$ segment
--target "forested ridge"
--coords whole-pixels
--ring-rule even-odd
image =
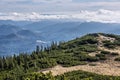
[[[102,43],[103,47],[104,47],[108,49],[112,49],[120,46],[120,36],[111,34],[96,33],[94,34],[88,34],[80,38],[77,38],[73,40],[66,42],[59,42],[59,44],[55,43],[57,42],[52,42],[51,46],[49,47],[37,46],[35,51],[32,52],[32,54],[23,53],[18,55],[11,56],[5,57],[0,57],[0,80],[120,80],[120,77],[105,76],[99,75],[92,73],[82,71],[78,71],[66,73],[63,75],[58,76],[54,77],[51,72],[47,74],[46,75],[42,73],[38,73],[38,71],[43,69],[50,68],[57,65],[61,65],[65,67],[73,66],[78,65],[85,65],[92,62],[99,62],[107,60],[110,57],[115,56],[117,57],[113,60],[120,62],[120,58],[119,53],[112,52],[101,50],[97,47],[100,46]],[[98,39],[99,35],[100,35],[107,37],[111,37],[109,38],[114,40],[105,40],[101,42]],[[94,53],[92,52],[96,53],[100,52],[94,56],[91,56],[90,53]]]

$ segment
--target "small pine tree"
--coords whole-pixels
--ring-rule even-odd
[[[38,45],[36,47],[36,53],[38,54],[40,51],[40,49]]]

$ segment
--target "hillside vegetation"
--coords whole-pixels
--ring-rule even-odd
[[[92,74],[95,73],[94,69],[93,67],[93,71],[89,71],[89,69],[83,70],[85,71],[94,72],[92,73],[83,72],[81,71],[75,72],[76,73],[80,73],[80,74],[76,75],[77,76],[77,78],[75,77],[74,76],[74,72],[69,73],[68,74],[65,72],[74,71],[74,69],[72,70],[67,71],[63,72],[63,74],[66,73],[65,75],[66,76],[54,77],[53,78],[52,73],[45,74],[41,73],[38,72],[43,72],[47,70],[49,71],[53,72],[50,70],[47,69],[49,69],[55,66],[59,65],[63,67],[81,66],[99,66],[98,63],[101,65],[107,64],[108,66],[104,66],[107,68],[109,66],[110,69],[107,70],[114,70],[118,69],[115,74],[114,76],[120,76],[119,74],[120,72],[119,68],[120,58],[120,50],[119,52],[120,46],[120,36],[111,34],[96,33],[94,34],[89,34],[84,36],[80,38],[77,38],[73,40],[66,42],[60,42],[59,45],[57,43],[53,42],[50,47],[43,48],[41,45],[41,47],[37,46],[35,51],[33,51],[33,53],[29,55],[27,54],[21,54],[18,56],[15,55],[11,57],[1,57],[0,60],[0,80],[56,80],[56,78],[59,78],[60,80],[99,80],[97,77],[101,77],[103,79],[99,79],[102,80],[119,80],[120,78],[118,77],[101,76],[104,75],[110,75],[112,76],[111,71],[109,74],[106,74],[96,75],[99,74],[99,70],[97,74]],[[81,73],[84,76],[85,77],[80,77]],[[60,74],[55,74],[55,76],[58,75],[62,75]],[[97,68],[100,70],[102,70],[98,68],[103,68],[101,67]],[[64,77],[67,76],[67,79]],[[114,71],[112,72],[113,74],[114,72]]]

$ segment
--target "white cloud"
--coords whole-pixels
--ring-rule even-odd
[[[1,1],[5,2],[9,2],[20,1],[27,1],[25,0],[0,0]]]
[[[110,23],[120,23],[120,11],[113,11],[101,9],[102,10],[94,11],[81,11],[81,13],[79,14],[75,14],[71,16],[76,19],[81,19],[86,21],[90,21],[88,22],[93,21],[97,22]]]
[[[47,42],[39,40],[36,40],[36,43],[41,43],[46,44]]]
[[[17,12],[11,13],[0,13],[0,20],[19,20],[17,21],[24,20],[30,20],[35,21],[47,19],[66,19],[81,20],[90,22],[91,21],[99,22],[108,23],[120,23],[120,11],[115,11],[100,9],[101,10],[93,11],[89,11],[85,10],[81,11],[79,13],[63,14],[65,15],[61,14],[54,15],[56,14],[52,15],[45,15],[38,13],[34,12],[30,13],[15,13]]]
[[[1,3],[10,3],[21,2],[30,1],[28,0],[0,0]]]
[[[71,11],[75,12],[73,11],[88,10],[97,10],[103,8],[103,9],[116,10],[120,10],[120,1],[118,0],[111,1],[111,0],[110,1],[106,0],[99,1],[97,0],[75,0],[77,1],[73,0],[0,0],[0,12],[52,12],[50,13],[55,12],[66,12],[64,11],[68,12]]]
[[[63,3],[68,2],[72,2],[72,0],[32,0],[32,2],[36,2],[49,3]]]
[[[35,12],[29,13],[20,13],[14,12],[12,13],[0,13],[0,20],[14,20],[18,21],[25,20],[30,20],[34,21],[37,20],[50,19],[63,19],[68,18],[68,15],[43,15]]]
[[[61,3],[72,2],[72,0],[0,0],[1,3],[12,3],[19,4],[19,2],[28,2],[33,3],[31,4],[38,3],[36,4],[41,3]],[[28,3],[26,3],[26,4],[27,4]]]

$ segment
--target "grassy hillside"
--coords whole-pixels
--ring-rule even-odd
[[[115,35],[111,34],[96,33],[94,34],[88,34],[80,38],[77,38],[73,40],[66,42],[60,42],[58,46],[57,43],[53,42],[50,47],[43,48],[41,45],[41,47],[37,46],[35,51],[33,51],[33,53],[29,55],[27,54],[21,54],[18,56],[15,55],[11,57],[1,57],[0,60],[0,80],[25,80],[23,79],[30,80],[25,78],[30,75],[34,76],[38,75],[37,77],[42,76],[46,76],[43,74],[36,74],[34,75],[33,72],[37,72],[44,69],[54,67],[52,66],[61,65],[67,67],[78,65],[86,65],[88,64],[93,66],[96,65],[91,63],[95,62],[99,62],[102,63],[102,62],[106,63],[113,62],[113,66],[115,61],[115,65],[119,63],[120,59],[120,54],[118,50],[120,49],[120,36]],[[78,74],[78,76],[80,79],[85,80],[92,80],[92,79],[88,79],[86,78],[92,77],[84,73],[81,74],[84,74],[86,79],[80,78]],[[47,80],[49,79],[44,79],[40,78],[42,79],[30,79],[33,80]],[[109,80],[120,80],[118,79],[114,79],[114,77]],[[80,80],[78,79],[67,78],[73,80]],[[99,80],[97,79],[93,77],[93,79],[94,80]],[[90,73],[88,73],[92,75],[94,74]],[[68,76],[71,77],[72,75]],[[106,79],[107,78],[103,79],[106,80]],[[55,79],[50,79],[53,80]],[[50,73],[49,75],[51,75]],[[97,76],[99,76],[98,74]],[[104,77],[103,75],[102,77]]]

